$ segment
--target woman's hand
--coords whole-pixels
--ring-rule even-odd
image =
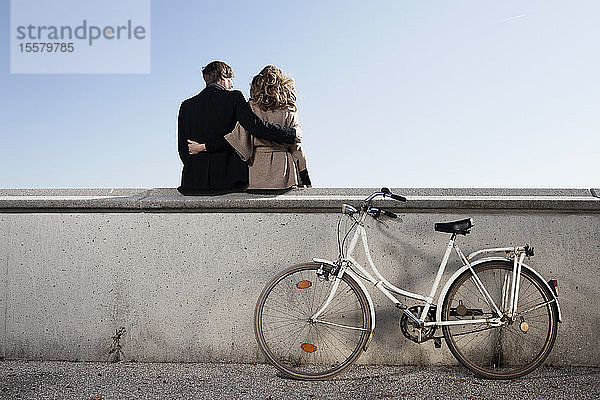
[[[189,154],[193,155],[206,151],[206,145],[203,143],[201,144],[194,141],[187,139],[188,144]]]

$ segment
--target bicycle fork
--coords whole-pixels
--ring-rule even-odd
[[[326,300],[319,310],[309,318],[309,322],[324,322],[316,320],[325,310],[329,305],[331,301],[335,295],[339,286],[341,279],[347,267],[347,263],[343,262],[337,272],[335,276],[333,285],[328,296]],[[324,273],[321,265],[321,269],[317,271],[317,275],[323,275]]]
[[[327,298],[323,304],[318,311],[313,314],[308,320],[309,323],[318,323],[326,325],[336,326],[337,327],[368,332],[369,330],[365,328],[345,325],[335,323],[319,319],[322,314],[327,308],[330,304],[336,294],[343,276],[348,268],[348,264],[347,261],[342,261],[340,266],[337,272],[334,276],[334,281],[329,294]],[[325,274],[322,268],[317,271],[317,275],[322,276]]]

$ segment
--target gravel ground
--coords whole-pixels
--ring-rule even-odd
[[[253,399],[269,400],[320,399],[530,399],[600,399],[600,367],[542,367],[525,377],[510,381],[492,381],[476,378],[463,367],[369,366],[355,366],[341,376],[325,382],[302,382],[281,377],[270,365],[221,364],[135,363],[40,362],[0,361],[0,399],[85,399],[89,400],[128,399]]]

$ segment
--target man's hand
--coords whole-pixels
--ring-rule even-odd
[[[187,139],[188,144],[189,154],[193,155],[206,151],[206,145],[203,143],[201,144],[194,141]]]

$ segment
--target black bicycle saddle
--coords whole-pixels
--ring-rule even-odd
[[[440,232],[456,234],[461,234],[465,235],[469,233],[469,231],[474,225],[473,221],[470,217],[466,219],[451,222],[439,223],[435,223],[434,230]]]

